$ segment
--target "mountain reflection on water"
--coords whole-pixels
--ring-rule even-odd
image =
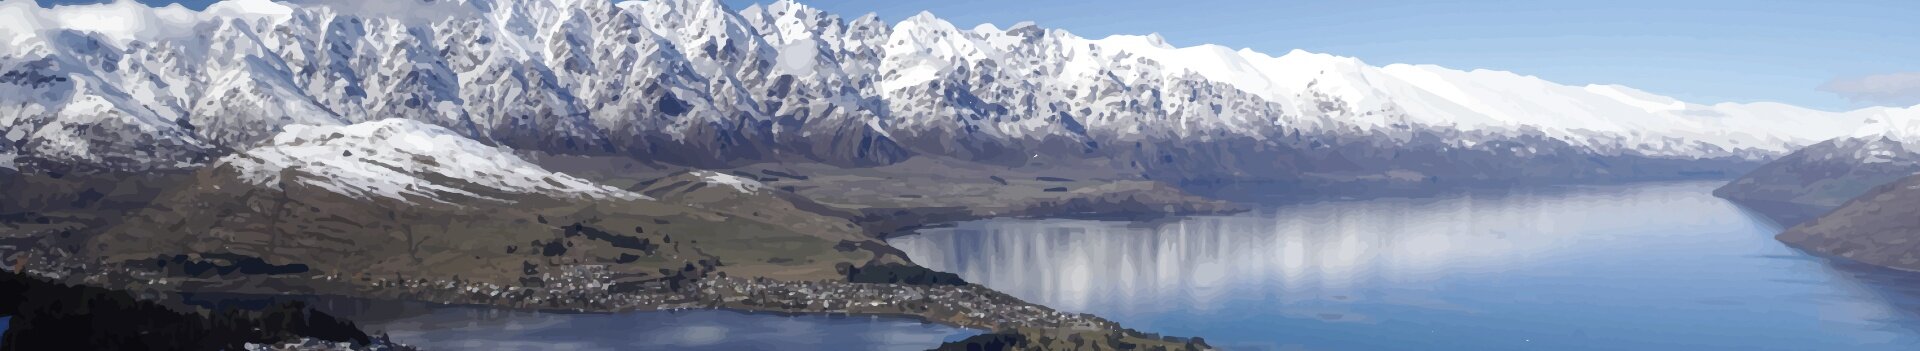
[[[429,314],[376,323],[368,328],[391,332],[395,340],[436,350],[767,350],[925,350],[947,341],[964,338],[977,332],[924,323],[906,319],[862,316],[842,317],[819,315],[789,316],[714,310],[601,314],[577,314],[506,311],[475,308],[439,308]]]
[[[892,239],[914,261],[1026,299],[1070,311],[1097,313],[1135,328],[1167,334],[1204,336],[1215,345],[1241,349],[1378,350],[1429,349],[1498,350],[1808,350],[1812,349],[1905,350],[1920,348],[1916,275],[1826,262],[1773,241],[1778,225],[1708,194],[1717,183],[1692,182],[1480,192],[1432,197],[1285,204],[1235,216],[1200,217],[1146,222],[1063,220],[992,220],[969,222]]]
[[[353,320],[371,333],[387,333],[394,341],[431,350],[568,350],[572,351],[657,350],[923,350],[982,333],[978,331],[931,324],[908,318],[807,314],[793,315],[715,310],[690,310],[611,313],[569,313],[510,310],[473,306],[448,306],[414,302],[302,296],[269,296],[226,294],[182,294],[181,304],[212,309],[257,308],[292,300],[306,301],[319,310]]]

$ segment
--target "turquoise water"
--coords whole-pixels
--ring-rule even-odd
[[[1146,331],[1204,337],[1216,347],[1260,350],[1920,350],[1920,281],[1915,275],[1833,263],[1784,246],[1771,238],[1779,226],[1708,194],[1718,183],[1663,183],[1626,186],[1560,188],[1450,195],[1431,198],[1323,202],[1279,205],[1241,215],[1138,222],[1063,220],[991,220],[965,223],[890,240],[917,262],[1029,300],[1070,311],[1095,313]]]
[[[366,330],[387,332],[395,341],[432,350],[876,350],[926,350],[948,341],[975,335],[977,331],[927,324],[899,318],[839,317],[820,315],[791,316],[712,310],[602,314],[564,314],[508,311],[461,307],[444,307],[395,319],[366,322]]]

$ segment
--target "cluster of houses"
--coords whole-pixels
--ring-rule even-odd
[[[857,283],[831,280],[797,281],[733,277],[722,274],[693,280],[681,285],[658,279],[626,284],[616,283],[619,276],[603,265],[546,266],[538,275],[538,286],[512,286],[470,280],[391,277],[348,277],[335,274],[308,275],[304,278],[358,286],[372,290],[374,296],[448,304],[471,304],[555,310],[592,311],[612,311],[716,308],[805,313],[830,313],[914,316],[964,326],[995,329],[1006,327],[1061,327],[1085,330],[1107,330],[1118,327],[1112,322],[1091,315],[1062,312],[1025,302],[999,292],[974,285],[924,285]],[[82,263],[36,258],[35,262],[16,264],[30,273],[58,280],[110,286],[141,287],[141,291],[167,290],[186,279],[148,270],[126,269],[112,272]]]

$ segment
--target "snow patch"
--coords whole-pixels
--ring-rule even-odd
[[[757,180],[755,180],[724,173],[703,170],[691,172],[691,174],[700,177],[706,182],[710,184],[723,185],[729,186],[742,193],[755,193],[765,189],[765,185]]]
[[[819,43],[812,38],[798,39],[782,46],[779,52],[776,63],[778,70],[803,78],[811,76],[817,69],[819,52]]]
[[[270,144],[220,159],[215,167],[229,165],[239,169],[243,180],[255,185],[277,187],[281,185],[283,171],[293,170],[305,174],[294,180],[323,188],[340,194],[364,198],[381,197],[406,201],[417,198],[444,203],[455,203],[446,194],[504,202],[511,201],[467,190],[476,186],[511,194],[540,194],[558,198],[638,200],[645,196],[544,169],[512,154],[506,149],[485,145],[441,127],[406,119],[387,119],[344,126],[292,125],[273,137]],[[457,182],[471,183],[465,187]]]
[[[411,24],[426,24],[450,18],[457,18],[478,15],[479,11],[462,1],[428,0],[293,0],[288,2],[305,7],[325,7],[343,15],[366,18],[388,18]]]

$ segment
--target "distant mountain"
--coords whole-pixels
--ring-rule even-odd
[[[1852,134],[1809,146],[1767,164],[1716,190],[1717,196],[1738,201],[1791,224],[1829,211],[1873,188],[1920,172],[1920,106],[1905,108],[1872,108],[1849,113],[1848,118],[1862,118],[1874,121]]]
[[[1200,182],[1245,179],[1309,182],[1564,181],[1667,178],[1736,171],[1856,127],[1858,112],[1830,113],[1777,104],[1692,104],[1620,86],[1568,86],[1508,72],[1413,65],[1371,66],[1357,59],[1297,51],[1278,56],[1211,45],[1174,47],[1155,35],[1091,39],[1028,24],[963,29],[927,13],[889,24],[870,15],[849,19],[790,1],[733,10],[713,0],[604,1],[600,0],[302,1],[298,5],[260,0],[228,0],[198,12],[175,6],[153,8],[124,0],[108,4],[41,7],[27,0],[0,3],[0,46],[0,130],[12,146],[14,169],[188,170],[256,144],[294,124],[335,125],[399,117],[438,125],[484,143],[560,154],[617,155],[705,168],[768,161],[820,162],[849,166],[891,164],[916,155],[935,155],[1000,165],[1021,166],[1036,158],[1105,159],[1115,169],[1165,180]]]
[[[1869,264],[1905,270],[1920,270],[1920,248],[1915,247],[1920,241],[1920,176],[1907,176],[1896,181],[1872,188],[1862,195],[1815,219],[1799,224],[1778,235],[1777,239],[1796,247],[1823,254],[1841,257]]]

